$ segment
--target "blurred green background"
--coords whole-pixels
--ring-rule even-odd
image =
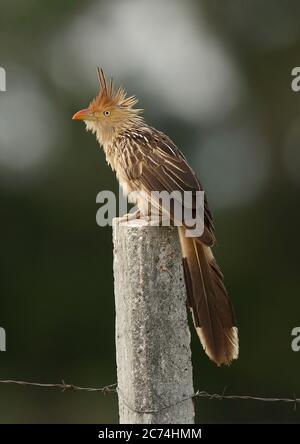
[[[300,396],[300,354],[291,351],[291,329],[300,325],[299,229],[300,221],[300,94],[291,90],[291,69],[300,65],[300,5],[299,1],[267,0],[204,1],[156,0],[73,1],[2,0],[0,6],[0,64],[7,72],[7,92],[0,92],[1,290],[0,324],[7,332],[7,351],[0,353],[0,377],[45,382],[65,382],[88,386],[102,386],[116,382],[114,334],[114,309],[111,229],[96,226],[96,194],[103,189],[118,190],[117,184],[93,135],[85,133],[84,126],[71,120],[72,114],[87,105],[97,91],[96,65],[100,65],[132,94],[138,96],[148,122],[169,134],[186,155],[204,184],[215,219],[218,241],[215,253],[226,277],[226,283],[237,313],[240,336],[240,359],[228,368],[216,368],[205,356],[193,331],[192,336],[195,389],[221,393],[226,385],[227,393],[287,397]],[[116,396],[87,393],[63,393],[50,390],[0,385],[0,422],[110,423],[118,421]],[[197,400],[197,422],[299,422],[300,414],[292,405],[237,401]]]

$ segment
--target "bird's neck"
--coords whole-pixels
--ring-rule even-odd
[[[96,136],[99,143],[103,148],[106,153],[107,149],[113,145],[116,138],[117,136],[118,138],[119,132],[115,127],[102,127],[96,130]]]
[[[127,122],[121,125],[117,126],[106,126],[98,127],[96,131],[96,136],[99,143],[103,148],[105,152],[111,149],[114,145],[117,138],[121,137],[127,133],[131,131],[138,130],[141,126],[146,125],[142,118],[140,118],[133,121]]]
[[[144,120],[141,118],[130,122],[121,126],[97,126],[93,128],[87,128],[95,133],[97,139],[100,145],[103,149],[108,163],[114,171],[116,168],[116,140],[129,133],[133,131],[138,131],[142,126],[146,126]]]

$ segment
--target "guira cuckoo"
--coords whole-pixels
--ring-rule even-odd
[[[81,120],[85,122],[87,130],[92,131],[105,152],[107,162],[116,173],[117,178],[126,194],[134,192],[137,206],[141,215],[148,211],[147,195],[154,191],[159,192],[166,191],[171,193],[175,190],[196,192],[203,189],[195,173],[181,152],[168,136],[147,124],[141,115],[142,110],[134,107],[138,101],[134,96],[127,97],[125,90],[121,87],[115,90],[112,79],[108,82],[102,69],[98,69],[100,88],[99,93],[86,109],[79,111],[73,116],[73,120]],[[182,252],[188,304],[192,312],[194,324],[205,352],[217,365],[228,364],[238,357],[238,338],[234,312],[224,285],[223,275],[214,258],[211,248],[215,241],[215,237],[212,216],[205,197],[204,202],[204,231],[200,237],[187,237],[184,224],[178,228]]]

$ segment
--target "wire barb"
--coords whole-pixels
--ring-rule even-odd
[[[117,393],[122,399],[125,405],[131,410],[140,414],[155,414],[189,400],[199,398],[213,400],[249,400],[261,402],[282,403],[292,403],[295,411],[300,402],[300,398],[297,398],[294,392],[292,398],[264,397],[245,395],[225,395],[226,387],[223,390],[221,394],[215,393],[210,393],[198,390],[193,394],[182,399],[171,405],[168,405],[156,410],[142,410],[132,407],[128,404],[116,383],[101,387],[84,387],[66,383],[62,378],[61,383],[44,383],[23,381],[8,379],[0,379],[0,384],[10,384],[24,386],[30,386],[44,388],[52,388],[57,389],[63,392],[70,391],[95,392],[104,394],[109,393]]]
[[[25,386],[31,386],[45,388],[53,388],[63,391],[61,392],[71,391],[75,391],[98,392],[104,393],[112,392],[116,392],[116,384],[112,384],[107,386],[97,388],[89,387],[83,387],[71,384],[68,384],[62,379],[61,383],[43,383],[24,381],[22,381],[7,379],[5,380],[0,380],[0,383],[5,384],[11,384]]]

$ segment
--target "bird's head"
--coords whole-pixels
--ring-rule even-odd
[[[108,83],[102,69],[97,68],[100,86],[99,94],[92,100],[88,108],[81,110],[74,114],[73,120],[83,120],[86,124],[86,128],[96,134],[100,143],[104,144],[121,131],[131,127],[137,122],[141,122],[143,118],[139,115],[143,110],[134,108],[138,100],[133,96],[127,97],[125,90],[121,87],[115,91],[112,78]]]

